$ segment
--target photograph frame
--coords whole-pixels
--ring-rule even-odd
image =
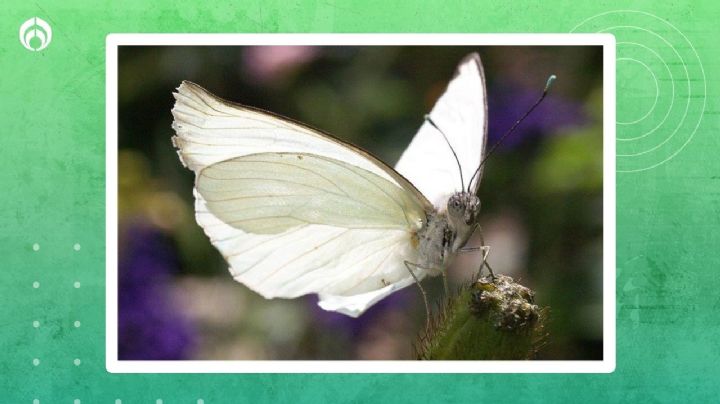
[[[615,147],[615,38],[610,34],[109,34],[106,39],[106,347],[106,369],[112,373],[609,373],[614,371],[616,362],[616,258],[615,186],[616,180]],[[436,361],[290,360],[240,360],[212,361],[200,360],[154,361],[118,360],[118,189],[118,85],[118,47],[127,45],[174,46],[316,45],[378,46],[399,45],[520,46],[546,46],[581,45],[602,46],[603,50],[603,332],[603,359],[592,361],[579,360],[535,361]]]

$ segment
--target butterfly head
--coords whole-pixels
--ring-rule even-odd
[[[447,211],[449,223],[456,236],[453,250],[456,250],[465,245],[477,226],[481,203],[479,198],[475,195],[467,192],[459,192],[452,195],[449,199],[447,205]]]

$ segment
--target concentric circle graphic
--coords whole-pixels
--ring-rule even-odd
[[[617,58],[616,61],[619,66],[620,62],[630,62],[635,63],[644,68],[649,74],[652,77],[655,88],[655,97],[652,105],[648,111],[639,118],[634,120],[625,122],[618,120],[615,122],[619,125],[630,125],[638,123],[642,121],[648,117],[652,113],[656,106],[658,101],[659,95],[659,87],[658,83],[657,78],[653,72],[648,65],[641,61],[630,57],[625,57],[621,58]]]
[[[694,46],[683,33],[667,21],[650,13],[634,10],[614,10],[591,16],[574,27],[569,32],[587,32],[610,33],[616,37],[617,85],[616,89],[617,107],[617,172],[639,172],[656,168],[677,156],[693,138],[701,122],[706,106],[707,84],[702,62]]]

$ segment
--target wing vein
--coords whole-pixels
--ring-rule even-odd
[[[273,270],[264,278],[258,282],[258,286],[268,281],[272,277],[292,262],[319,250],[322,247],[327,245],[333,241],[336,240],[349,232],[351,230],[347,229],[342,232],[332,237],[317,245],[315,245],[310,249],[306,251],[299,255],[292,258]]]
[[[247,116],[252,114],[252,112],[242,106],[236,104],[236,105],[231,106],[237,109],[246,113],[242,118],[257,122],[263,122],[261,123],[271,124],[275,122],[266,121],[255,117]],[[220,116],[239,117],[236,115],[232,115],[221,111],[217,109],[213,106],[208,103],[202,96],[198,96],[199,99],[208,107],[212,110],[223,115],[212,115],[215,116]],[[203,114],[204,112],[190,106],[190,107]],[[288,126],[284,126],[284,121],[282,126],[275,126],[278,127],[289,128]],[[195,92],[195,88],[191,91]]]
[[[407,222],[407,215],[406,206],[402,203],[398,201],[385,190],[374,182],[363,176],[359,176],[364,180],[380,191],[384,194],[391,200],[402,210],[403,214]],[[342,168],[346,171],[353,172],[347,167],[343,166],[339,164],[335,161],[331,159],[328,159],[322,156],[317,156],[320,158],[329,162],[334,165]],[[410,223],[407,224],[410,225]]]
[[[226,258],[238,256],[246,253],[258,247],[276,240],[281,238],[291,236],[292,234],[297,232],[306,226],[302,225],[295,228],[293,228],[283,233],[276,235],[276,237],[271,237],[248,248],[242,251],[236,252],[229,254]],[[222,241],[236,237],[234,236],[227,238],[223,240],[212,240],[215,241]]]
[[[279,165],[290,167],[312,173],[325,180],[331,184],[346,197],[350,197],[337,183],[320,173],[294,164],[279,162],[272,162],[257,160],[249,160],[243,159],[243,162],[248,162],[263,163]],[[297,153],[288,153],[294,155]]]
[[[381,268],[393,253],[397,247],[400,241],[396,241],[389,250],[387,255],[383,259],[380,264],[376,266],[370,274],[366,275],[365,278],[366,279],[370,278],[373,275]],[[343,293],[346,293],[361,284],[364,279],[357,282],[352,286],[346,289]]]
[[[300,276],[293,281],[297,283],[308,276],[314,271],[325,266],[322,264],[313,267]],[[369,254],[356,262],[360,263],[365,261],[372,256],[380,252],[381,252],[387,248],[387,246],[383,246],[383,247],[375,250],[370,254]],[[342,257],[345,256],[353,250],[348,250],[339,255],[338,257]],[[367,243],[359,246],[358,247],[367,245]],[[377,241],[376,239],[372,241]]]
[[[306,184],[300,184],[292,181],[272,178],[254,177],[248,177],[237,179],[230,179],[214,178],[207,175],[203,174],[204,177],[212,179],[221,181],[228,180],[255,180],[270,181],[286,183],[294,185],[313,189],[318,190],[324,193],[329,193],[334,195],[348,197],[348,194],[341,194],[334,192],[332,192],[326,189]],[[241,196],[239,197],[216,199],[204,199],[208,202],[222,202],[240,199],[244,198]],[[232,192],[238,192],[238,190],[232,190]]]

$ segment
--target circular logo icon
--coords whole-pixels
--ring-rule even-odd
[[[19,34],[19,38],[22,45],[27,49],[31,51],[40,51],[46,48],[50,43],[52,39],[52,30],[49,24],[44,20],[38,17],[33,17],[24,22],[20,27]]]

